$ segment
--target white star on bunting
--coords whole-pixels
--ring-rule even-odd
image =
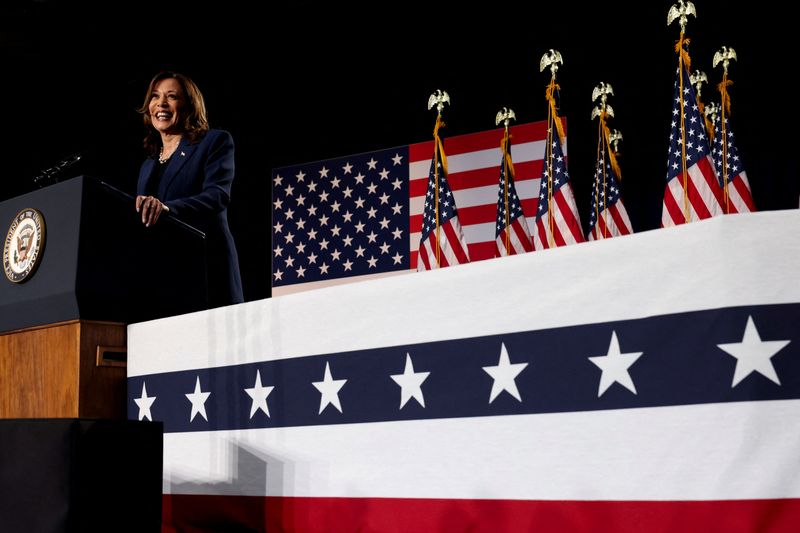
[[[504,343],[501,343],[501,350],[498,365],[482,367],[493,379],[493,385],[490,393],[489,404],[504,390],[521,402],[521,397],[515,382],[516,377],[528,366],[528,363],[519,363],[511,364],[507,350]]]
[[[207,422],[208,420],[205,408],[205,403],[211,393],[209,392],[202,392],[198,375],[196,382],[194,392],[185,394],[191,403],[192,407],[190,418],[190,423],[194,418],[199,413]]]
[[[262,410],[268,418],[270,416],[269,410],[267,402],[267,398],[274,388],[274,386],[262,386],[262,384],[259,370],[257,370],[256,380],[253,388],[245,388],[244,390],[252,400],[250,415],[251,420],[258,410]]]
[[[412,361],[408,352],[403,373],[389,376],[401,387],[401,393],[400,410],[412,398],[416,399],[419,404],[424,408],[425,404],[424,397],[421,389],[421,385],[430,374],[430,372],[415,372]]]
[[[317,382],[312,382],[313,386],[321,393],[320,406],[318,414],[321,414],[328,404],[332,404],[341,413],[342,409],[338,395],[338,393],[347,381],[346,379],[337,380],[333,380],[328,362],[326,362],[325,372],[323,381]]]
[[[741,343],[718,344],[717,346],[737,360],[731,387],[734,387],[754,371],[759,373],[780,386],[780,380],[770,359],[792,341],[788,340],[762,341],[751,316],[748,319]]]
[[[635,394],[637,393],[635,386],[628,370],[644,352],[628,353],[621,353],[618,340],[615,332],[613,330],[609,347],[608,352],[605,356],[588,357],[589,360],[602,370],[598,391],[598,398],[615,382],[620,384]]]
[[[138,419],[140,421],[146,418],[152,422],[151,407],[157,396],[147,397],[146,385],[143,381],[142,392],[141,397],[133,399],[139,408]]]

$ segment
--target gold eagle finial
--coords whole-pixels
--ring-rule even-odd
[[[509,108],[504,107],[496,114],[496,125],[499,125],[502,121],[505,128],[508,128],[511,120],[516,120],[515,114],[513,110]]]
[[[428,109],[429,111],[435,104],[438,114],[441,115],[445,104],[450,104],[450,98],[447,92],[437,89],[434,93],[430,95],[428,103]]]
[[[716,67],[722,61],[724,71],[727,75],[728,66],[731,60],[737,60],[736,52],[732,47],[722,46],[720,50],[715,53],[713,59],[713,67]]]
[[[708,79],[706,74],[702,71],[698,70],[694,70],[696,71],[690,75],[690,83],[695,87],[696,91],[697,98],[700,98],[702,85],[704,83],[708,83]]]
[[[686,25],[688,21],[688,15],[697,16],[696,10],[694,4],[690,1],[679,0],[679,4],[671,6],[668,13],[667,22],[668,27],[674,20],[678,19],[681,27],[681,32],[685,33]]]
[[[611,117],[614,117],[614,112],[612,107],[607,102],[608,95],[614,95],[613,88],[609,83],[601,82],[593,89],[592,96],[592,100],[596,101],[600,98],[600,104],[593,109],[591,117],[593,119],[605,112],[607,114]]]
[[[550,67],[551,73],[553,78],[559,67],[559,64],[563,64],[563,61],[561,55],[558,51],[553,49],[549,49],[542,57],[540,61],[540,72],[544,71],[545,68]]]

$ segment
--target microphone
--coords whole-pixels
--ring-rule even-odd
[[[57,176],[67,169],[81,161],[84,156],[84,152],[78,152],[68,156],[60,161],[55,165],[42,171],[36,176],[33,179],[34,184],[40,187],[58,182]]]

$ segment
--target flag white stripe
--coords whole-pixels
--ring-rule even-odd
[[[707,209],[711,216],[716,216],[724,213],[723,212],[716,197],[711,189],[707,180],[698,163],[689,168],[688,173],[703,201]],[[710,155],[705,156],[710,169],[714,168],[712,159]],[[716,176],[713,176],[714,183],[717,183]]]
[[[618,225],[614,215],[615,210],[630,234],[632,231],[631,224],[626,209],[620,199],[613,204],[600,212],[598,221],[590,233],[590,239],[593,240],[619,236],[623,235],[621,229]],[[605,231],[603,228],[605,225]]]
[[[478,206],[487,205],[493,205],[497,203],[498,185],[493,185],[464,189],[453,191],[457,208],[461,209]],[[537,197],[539,193],[540,179],[525,180],[515,183],[517,194],[520,199],[527,199]],[[422,214],[424,209],[425,195],[410,198],[410,206],[409,211],[411,215],[417,215]]]
[[[518,254],[522,253],[526,253],[525,246],[531,247],[528,227],[524,217],[523,217],[510,224],[509,239],[509,248]],[[509,255],[508,250],[506,247],[506,231],[504,230],[494,239],[503,257]],[[517,231],[525,232],[523,233],[528,235],[528,243],[523,244]]]
[[[450,155],[447,151],[447,145],[445,139],[445,152],[448,164],[448,171],[449,175],[473,170],[498,167],[502,155],[499,145],[495,148],[481,150]],[[519,163],[543,159],[545,142],[543,140],[523,143],[513,145],[512,150],[514,162]],[[409,176],[411,180],[420,179],[428,179],[432,154],[429,158],[410,162],[409,169]]]
[[[750,209],[735,184],[737,179],[741,179],[746,188],[749,190],[749,185],[745,173],[742,173],[730,183],[727,188],[729,197],[728,201],[732,203],[736,212],[738,213],[749,212]]]
[[[662,212],[662,226],[668,227],[683,223],[685,217],[684,212],[685,208],[684,201],[684,191],[682,182],[680,177],[671,179],[668,185],[668,194],[670,194],[679,208],[681,213],[680,218],[674,221],[669,211],[665,207]],[[691,202],[688,203],[690,221],[697,221],[699,218]]]

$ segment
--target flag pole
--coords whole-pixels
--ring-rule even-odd
[[[504,127],[504,135],[501,143],[501,147],[503,163],[504,189],[505,225],[505,246],[507,255],[510,247],[510,216],[508,190],[509,171],[514,178],[514,171],[509,149],[510,142],[509,125],[511,120],[517,120],[512,109],[504,107],[496,116],[496,126],[502,122]]]
[[[434,141],[434,168],[435,202],[436,246],[436,256],[437,268],[441,267],[440,221],[439,198],[439,160],[440,154],[442,159],[442,168],[447,174],[447,167],[446,158],[439,133],[439,129],[445,125],[442,119],[442,113],[445,103],[450,104],[450,99],[448,93],[437,89],[429,98],[428,111],[435,105],[437,110],[437,117],[433,133]]]
[[[613,159],[608,142],[608,134],[609,130],[606,121],[608,117],[613,117],[614,113],[613,109],[607,102],[608,96],[613,95],[613,87],[605,82],[601,82],[593,89],[592,98],[593,101],[600,99],[599,105],[594,108],[592,112],[592,119],[599,118],[598,127],[598,150],[597,159],[599,167],[595,182],[595,190],[596,198],[599,200],[599,171],[603,174],[603,210],[599,212],[599,201],[596,204],[595,209],[596,211],[595,220],[599,222],[599,213],[603,212],[604,222],[602,233],[602,238],[607,238],[607,219],[606,200],[607,196],[606,171],[605,159],[607,152],[609,157]],[[613,161],[615,168],[617,161]]]
[[[689,224],[691,217],[689,208],[688,187],[688,174],[686,166],[686,143],[683,76],[684,68],[688,71],[691,67],[691,60],[686,48],[691,40],[685,37],[685,30],[689,15],[697,16],[694,4],[689,1],[679,0],[679,4],[671,6],[668,13],[667,26],[677,19],[681,28],[679,39],[675,46],[675,50],[679,57],[678,69],[679,83],[679,94],[681,141],[681,155],[684,197],[684,222]]]
[[[564,136],[563,129],[557,113],[557,106],[555,100],[555,94],[560,88],[556,81],[556,72],[563,61],[560,53],[553,49],[549,49],[542,57],[540,61],[540,72],[549,67],[551,72],[551,79],[546,91],[546,99],[548,102],[548,121],[547,144],[545,153],[545,157],[547,166],[548,190],[548,243],[549,247],[554,247],[554,224],[552,200],[553,194],[553,176],[552,172],[553,158],[552,148],[553,138],[553,127],[554,125],[560,144]]]
[[[722,82],[718,85],[718,89],[721,95],[720,107],[721,119],[721,160],[724,200],[725,198],[725,212],[729,213],[728,177],[726,113],[730,115],[730,97],[726,88],[734,82],[728,79],[728,65],[731,60],[738,60],[734,49],[729,47],[723,46],[720,50],[715,53],[713,60],[713,68],[722,62],[723,74]]]

